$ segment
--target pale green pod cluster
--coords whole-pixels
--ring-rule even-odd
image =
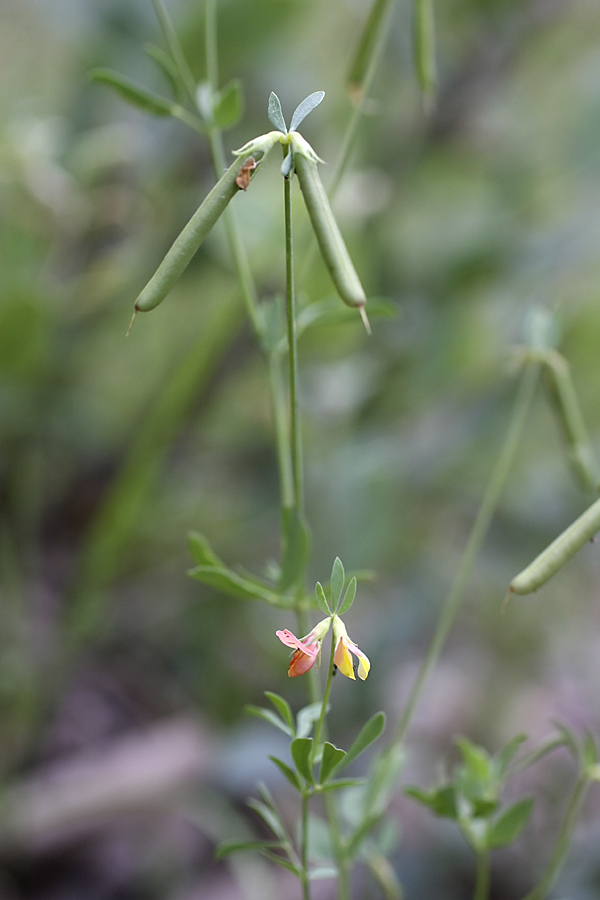
[[[230,201],[241,188],[236,181],[248,159],[238,157],[209,193],[196,212],[174,242],[151,279],[139,295],[135,303],[135,311],[149,311],[158,306],[167,295],[188,265],[203,241],[225,210]]]
[[[531,593],[544,584],[566,564],[600,529],[600,500],[597,500],[573,523],[542,552],[530,565],[514,578],[510,585],[510,592],[521,595],[525,595]]]
[[[312,158],[303,148],[298,147],[297,135],[293,135],[293,143],[294,151],[294,166],[314,232],[324,261],[329,271],[339,296],[349,306],[363,310],[367,299],[365,293],[335,219],[326,193],[322,184],[317,167],[317,157],[312,152]]]

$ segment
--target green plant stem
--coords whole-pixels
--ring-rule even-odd
[[[414,711],[430,674],[437,662],[449,632],[455,620],[464,596],[467,585],[511,469],[522,432],[525,425],[539,375],[539,363],[532,362],[527,365],[523,373],[510,425],[470,534],[452,587],[440,614],[434,634],[420,668],[392,740],[392,744],[402,743],[410,725]]]
[[[282,507],[291,507],[293,503],[293,488],[290,455],[289,450],[289,434],[283,382],[281,368],[281,356],[277,353],[269,353],[268,358],[270,389],[272,404],[281,496]]]
[[[216,0],[205,0],[205,38],[206,70],[207,80],[211,88],[211,92],[216,92],[218,88],[219,77],[218,72],[218,52],[217,29],[217,17]]]
[[[473,900],[488,900],[490,884],[490,876],[489,853],[486,849],[477,850],[477,859],[476,882]]]
[[[577,779],[553,853],[542,879],[535,888],[526,895],[522,900],[543,900],[547,895],[554,885],[565,860],[573,835],[590,783],[586,775],[582,772]]]
[[[293,257],[291,192],[291,178],[284,178],[285,241],[286,261],[286,305],[287,323],[290,414],[291,455],[294,507],[298,514],[302,514],[304,505],[303,492],[303,480],[302,451],[299,412],[298,387],[298,364],[295,299]]]
[[[352,151],[360,123],[369,104],[369,97],[381,60],[386,41],[389,34],[388,25],[394,0],[388,0],[388,7],[384,16],[383,25],[373,50],[372,56],[368,66],[363,85],[361,99],[355,104],[343,138],[341,149],[334,167],[332,179],[329,186],[328,194],[331,199],[335,196]]]
[[[310,900],[310,887],[308,861],[308,822],[309,800],[309,795],[305,790],[302,795],[301,828],[301,869],[302,873],[301,878],[303,896],[303,900]]]
[[[334,657],[335,649],[332,635],[331,641],[331,645],[326,685],[323,695],[321,712],[315,730],[313,748],[313,758],[317,751],[324,727],[328,704],[333,680],[334,668]]]

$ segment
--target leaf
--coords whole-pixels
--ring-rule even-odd
[[[343,589],[345,581],[345,574],[343,565],[339,557],[336,557],[332,568],[331,579],[331,600],[332,608],[336,609],[338,605]]]
[[[471,814],[473,818],[487,818],[499,808],[499,800],[494,797],[484,796],[471,799],[471,806],[472,810]]]
[[[194,78],[190,70],[174,27],[167,11],[161,0],[152,0],[156,16],[157,16],[164,37],[182,81],[191,97],[193,97],[195,84]]]
[[[350,609],[355,599],[357,587],[357,581],[355,577],[352,577],[345,594],[344,599],[338,612],[338,615],[342,615]]]
[[[432,0],[415,0],[414,15],[414,60],[417,79],[425,100],[430,101],[434,99],[436,87],[435,34],[435,28],[433,4]]]
[[[509,766],[519,748],[527,738],[527,734],[519,734],[510,741],[498,752],[494,758],[494,764],[499,778],[504,779]]]
[[[108,85],[126,101],[145,112],[158,116],[167,116],[172,115],[174,107],[172,102],[139,86],[123,76],[108,69],[98,68],[89,72],[89,77],[94,81]]]
[[[295,730],[293,717],[289,703],[283,698],[274,692],[266,691],[263,693],[271,702],[279,713],[282,718],[288,725],[292,733]]]
[[[184,89],[178,69],[171,57],[160,47],[153,44],[146,44],[145,49],[146,53],[155,61],[167,79],[173,92],[174,96],[178,102],[181,101]]]
[[[319,607],[326,615],[331,615],[331,610],[328,603],[324,590],[320,582],[317,582],[315,589],[316,600]]]
[[[491,758],[487,752],[482,748],[473,743],[465,737],[457,737],[455,742],[461,752],[468,775],[476,781],[482,784],[486,784],[492,776],[492,765]]]
[[[201,566],[208,566],[218,568],[226,568],[222,560],[215,554],[206,538],[198,532],[193,531],[188,534],[188,546],[191,554],[197,564]]]
[[[270,755],[269,759],[277,766],[284,776],[292,785],[297,791],[301,792],[302,788],[296,772],[289,766],[281,760],[274,756]]]
[[[317,91],[306,97],[297,107],[293,114],[290,128],[290,132],[296,131],[301,123],[308,114],[321,103],[325,95],[325,91]]]
[[[239,120],[242,114],[242,98],[241,81],[238,79],[233,79],[215,95],[213,102],[212,115],[214,125],[221,129],[225,129],[233,127]]]
[[[292,738],[295,732],[275,713],[271,710],[256,706],[252,704],[246,704],[243,711],[248,714],[262,719],[268,722]]]
[[[364,726],[342,760],[335,766],[334,770],[336,773],[340,771],[367,749],[382,733],[385,727],[386,718],[384,712],[378,712],[371,717]]]
[[[294,739],[291,743],[290,749],[293,761],[298,771],[303,778],[310,783],[314,783],[314,779],[311,762],[311,758],[313,743],[313,739],[302,737]]]
[[[429,808],[436,816],[454,819],[458,818],[458,811],[456,801],[456,792],[453,785],[445,785],[430,791],[426,791],[417,787],[409,787],[405,789],[406,795]]]
[[[508,808],[500,815],[493,825],[489,833],[488,840],[488,846],[491,848],[497,848],[505,846],[513,842],[520,834],[530,817],[533,807],[533,799],[529,798],[518,801]]]
[[[310,733],[314,724],[318,719],[321,713],[322,704],[320,701],[307,705],[298,712],[296,722],[296,732],[298,737],[307,737]]]
[[[360,38],[347,78],[348,88],[355,101],[361,101],[363,94],[364,84],[373,58],[386,23],[387,17],[392,5],[392,0],[374,0],[373,4]]]
[[[283,592],[293,585],[298,582],[305,570],[310,550],[310,534],[304,516],[292,507],[284,507],[282,513],[283,546],[280,581],[278,587]]]
[[[336,747],[328,741],[324,743],[319,780],[321,783],[325,782],[334,769],[344,758],[346,754],[344,750]]]
[[[365,784],[365,779],[357,778],[353,779],[340,779],[329,781],[327,783],[319,785],[316,792],[321,793],[342,789],[344,788],[357,787]]]
[[[287,127],[283,115],[279,99],[275,93],[271,91],[268,104],[268,118],[275,128],[287,135]]]
[[[249,807],[253,809],[263,820],[275,835],[283,842],[287,842],[287,836],[281,819],[277,810],[271,808],[264,803],[251,797],[247,802]]]
[[[218,860],[234,853],[253,850],[281,848],[283,842],[277,841],[228,841],[221,844],[216,848],[215,856]]]
[[[266,587],[262,587],[241,577],[229,569],[212,566],[201,565],[188,571],[189,575],[193,578],[218,589],[225,593],[238,598],[252,600],[261,600],[276,606],[283,606],[284,604],[281,597]]]
[[[591,733],[586,732],[583,739],[582,746],[583,763],[585,767],[592,767],[598,764],[598,750],[594,738]]]
[[[275,854],[266,849],[260,849],[261,854],[274,863],[282,867],[296,875],[299,879],[300,875],[300,870],[292,863],[289,860]]]

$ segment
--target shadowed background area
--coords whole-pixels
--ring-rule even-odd
[[[286,695],[295,708],[305,703],[305,684],[287,679],[287,656],[274,630],[295,627],[291,617],[191,581],[186,533],[199,530],[228,564],[259,574],[279,555],[279,492],[267,371],[247,322],[223,231],[217,226],[161,308],[139,316],[125,339],[135,297],[214,180],[207,141],[177,121],[148,117],[87,77],[92,68],[105,65],[162,94],[168,86],[143,46],[163,43],[150,0],[3,0],[0,16],[0,811],[0,900],[294,900],[296,887],[258,858],[213,859],[217,841],[257,828],[244,802],[261,778],[292,809],[293,800],[267,754],[287,751],[284,737],[242,711],[269,689]],[[397,2],[375,88],[335,203],[335,212],[369,297],[387,299],[394,314],[373,316],[369,339],[357,317],[308,329],[300,341],[301,393],[306,459],[307,513],[312,529],[311,582],[327,579],[336,554],[349,570],[373,570],[376,578],[362,582],[347,627],[373,663],[368,682],[335,681],[331,727],[343,745],[378,708],[396,723],[451,581],[506,430],[516,389],[514,346],[522,343],[527,312],[542,305],[553,313],[594,449],[600,444],[600,8],[595,0],[456,0],[437,4],[439,95],[436,109],[425,118],[413,73],[409,3]],[[519,731],[539,742],[557,719],[598,734],[600,550],[592,544],[538,594],[501,606],[511,578],[595,498],[575,482],[551,406],[540,388],[506,489],[459,616],[409,733],[403,783],[432,783],[441,759],[456,760],[453,737],[464,733],[493,751]],[[269,92],[277,91],[287,118],[306,94],[324,89],[326,97],[301,130],[327,164],[321,174],[327,186],[352,109],[344,84],[351,54],[371,5],[363,0],[224,0],[219,3],[220,80],[242,79],[245,112],[225,137],[227,153],[271,128],[266,115]],[[454,831],[400,794],[391,811],[402,836],[392,860],[409,898],[471,896],[473,858]],[[493,900],[521,898],[545,864],[574,770],[562,750],[528,773],[519,789],[537,795],[535,818],[515,847],[495,857]],[[284,283],[283,207],[276,151],[234,205],[263,302],[281,294]],[[559,891],[573,900],[600,898],[598,799],[593,789]],[[294,190],[299,292],[312,302],[334,295],[322,263],[307,266],[312,239],[298,189]],[[205,78],[203,4],[179,0],[168,5],[196,79]],[[360,871],[356,896],[377,897],[376,889]],[[333,896],[330,881],[315,886],[316,900]]]

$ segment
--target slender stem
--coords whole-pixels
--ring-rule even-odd
[[[218,50],[216,0],[206,0],[205,7],[205,40],[206,68],[207,80],[213,92],[217,92],[219,79],[218,72]]]
[[[276,353],[270,353],[268,357],[269,374],[272,403],[281,494],[281,500],[283,507],[291,507],[293,503],[293,488],[289,446],[289,433],[281,367],[281,356]]]
[[[291,178],[284,178],[285,236],[286,262],[286,299],[289,379],[290,413],[291,457],[294,503],[294,507],[300,515],[303,511],[304,502],[303,495],[303,484],[302,451],[299,412],[298,389],[298,361],[293,260],[291,193]]]
[[[403,741],[410,725],[414,711],[430,674],[437,661],[461,605],[469,579],[511,469],[522,431],[525,425],[539,375],[539,363],[529,363],[524,371],[516,399],[511,423],[467,542],[453,585],[443,607],[431,642],[421,665],[391,743],[398,744]]]
[[[301,826],[301,880],[302,884],[303,900],[310,900],[310,887],[308,861],[308,825],[309,795],[306,789],[302,795]]]
[[[523,900],[543,900],[554,885],[565,860],[581,810],[590,782],[584,773],[579,775],[565,815],[561,829],[551,858],[544,874],[538,885],[523,898]]]
[[[489,900],[490,876],[489,852],[484,849],[477,851],[477,866],[475,891],[473,896],[473,900]]]

